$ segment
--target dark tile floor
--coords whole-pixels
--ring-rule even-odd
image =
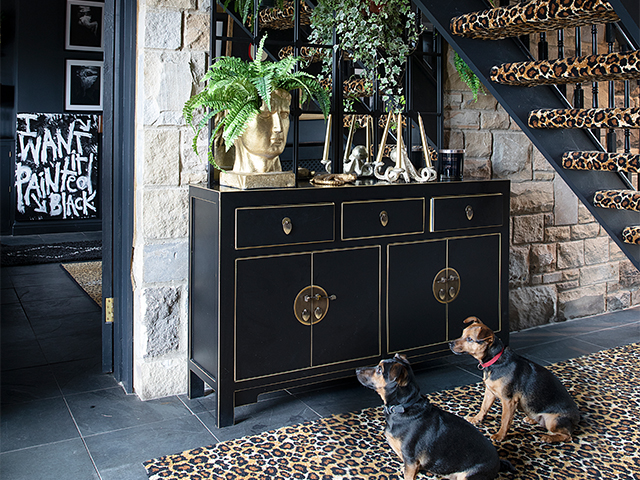
[[[236,425],[222,429],[214,428],[212,415],[213,401],[210,397],[190,401],[183,395],[142,402],[134,395],[127,395],[111,376],[100,373],[100,310],[67,275],[57,263],[33,266],[2,268],[1,345],[2,361],[0,479],[80,479],[144,480],[146,476],[141,462],[155,457],[341,412],[351,411],[380,404],[377,395],[351,380],[325,389],[303,389],[266,395],[257,404],[236,408]],[[618,345],[640,342],[640,306],[629,310],[531,329],[512,334],[511,346],[543,365]],[[418,373],[423,392],[432,392],[480,381],[479,371],[470,357],[452,357],[440,361],[432,368]]]

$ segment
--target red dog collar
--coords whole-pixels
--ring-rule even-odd
[[[488,367],[492,365],[500,358],[504,351],[504,346],[501,351],[495,356],[492,359],[485,363],[479,363],[478,368],[482,370],[483,369]]]

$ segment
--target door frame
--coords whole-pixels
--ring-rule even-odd
[[[112,372],[117,381],[121,383],[127,393],[133,393],[133,290],[131,278],[131,270],[133,255],[134,217],[135,100],[137,0],[105,0],[105,50],[104,54],[105,88],[103,129],[104,137],[104,167],[102,180],[103,210],[103,299],[113,298],[114,323],[107,323],[103,308],[102,369],[106,372]]]

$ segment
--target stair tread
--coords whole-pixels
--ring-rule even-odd
[[[528,123],[530,127],[537,128],[640,128],[640,108],[635,107],[633,108],[619,108],[571,109],[542,109],[532,111],[529,115]]]
[[[550,84],[580,83],[594,81],[621,80],[628,80],[640,78],[640,51],[618,52],[604,54],[565,58],[554,60],[541,60],[529,62],[508,63],[493,67],[491,71],[491,81],[508,85],[531,86]]]
[[[562,164],[565,169],[584,170],[612,171],[619,172],[640,172],[640,155],[628,153],[612,153],[597,151],[572,151],[563,153]]]
[[[619,19],[612,6],[606,0],[531,0],[529,2],[475,12],[456,17],[451,20],[451,31],[455,35],[481,39],[491,39],[495,40],[533,33],[600,23],[615,22]]]
[[[622,238],[625,243],[632,244],[640,244],[640,226],[629,226],[624,228],[622,232]]]
[[[293,0],[283,1],[283,8],[275,7],[265,8],[258,13],[258,17],[260,28],[269,28],[279,30],[283,30],[292,29],[294,25],[294,4]],[[312,12],[312,8],[305,2],[301,0],[300,5],[300,25],[309,25]]]
[[[603,190],[595,192],[593,204],[598,207],[623,210],[640,211],[640,192],[635,190]]]

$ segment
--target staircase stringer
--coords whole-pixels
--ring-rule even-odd
[[[622,242],[621,233],[626,226],[640,223],[638,212],[597,208],[592,202],[595,191],[605,189],[630,189],[627,178],[615,172],[605,172],[566,170],[562,167],[562,156],[565,151],[575,151],[604,150],[602,146],[589,131],[577,129],[558,130],[552,129],[533,129],[528,126],[528,116],[531,110],[557,108],[571,108],[567,101],[555,86],[520,87],[496,84],[489,80],[491,68],[496,65],[532,60],[530,56],[517,38],[492,41],[471,39],[451,35],[449,24],[451,19],[460,15],[488,8],[488,4],[481,0],[457,0],[453,2],[443,2],[439,0],[413,0],[429,20],[476,74],[486,88],[496,99],[577,196],[637,269],[640,270],[640,245],[633,245]]]

